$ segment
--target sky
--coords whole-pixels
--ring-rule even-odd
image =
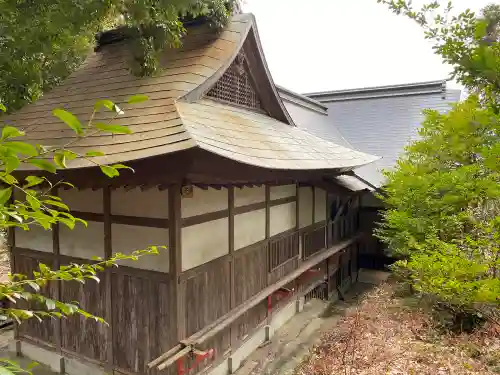
[[[449,66],[444,65],[439,56],[434,55],[431,43],[424,39],[423,31],[415,22],[403,16],[394,15],[383,5],[374,0],[244,0],[243,10],[254,14],[257,20],[258,29],[265,55],[275,83],[300,93],[335,90],[446,79],[450,70]],[[453,0],[456,11],[468,9],[478,11],[493,0]],[[460,88],[456,83],[450,82],[448,86],[454,88]],[[419,4],[418,0],[413,3]]]

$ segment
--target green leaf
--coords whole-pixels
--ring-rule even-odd
[[[34,156],[38,155],[38,152],[34,146],[28,143],[15,141],[10,141],[2,144],[2,146],[10,150],[10,151],[28,156]]]
[[[114,111],[114,107],[115,105],[112,101],[107,99],[103,99],[96,102],[94,106],[94,110],[97,111],[102,107],[104,107],[111,111]]]
[[[103,152],[99,151],[89,151],[84,155],[89,157],[104,156],[105,154]]]
[[[3,159],[4,166],[5,172],[10,173],[17,169],[19,167],[20,161],[18,157],[16,156],[5,156]]]
[[[1,174],[0,175],[0,180],[1,180],[6,183],[6,184],[11,185],[18,183],[17,179],[15,177],[8,173],[3,173]]]
[[[26,195],[26,199],[27,201],[34,210],[36,210],[40,209],[41,205],[40,201],[38,199],[31,195]]]
[[[40,286],[34,282],[30,281],[27,281],[27,283],[35,292],[39,292],[40,290]]]
[[[133,172],[135,172],[133,168],[130,167],[123,164],[114,164],[110,166],[118,170],[119,169],[128,169],[132,171]]]
[[[23,187],[23,189],[26,189],[40,184],[44,182],[44,178],[43,178],[36,176],[29,176],[25,178],[26,183],[27,182]]]
[[[127,103],[132,104],[134,104],[146,101],[147,99],[148,101],[148,96],[142,94],[138,94],[138,95],[131,96],[127,101]]]
[[[75,187],[74,185],[70,183],[65,181],[61,181],[60,183],[59,181],[59,184],[64,185],[66,185],[72,188],[76,188]]]
[[[56,304],[54,300],[47,298],[45,301],[46,306],[48,310],[54,310],[56,308]]]
[[[39,169],[47,171],[51,173],[56,173],[56,166],[52,163],[47,160],[43,159],[31,159],[26,162],[30,164],[31,164],[39,168]]]
[[[117,113],[118,114],[123,114],[124,112],[114,103],[110,100],[108,99],[104,99],[96,102],[94,106],[94,110],[97,111],[102,107],[104,107],[111,111],[113,111]]]
[[[63,209],[67,211],[69,211],[69,207],[65,204],[59,201],[56,201],[48,199],[43,201],[46,204],[50,204],[50,205],[58,207]]]
[[[101,171],[106,175],[111,178],[118,176],[119,176],[119,173],[117,169],[113,167],[109,166],[100,166]]]
[[[5,205],[10,198],[12,194],[12,187],[7,187],[9,188],[1,189],[0,190],[0,205],[3,206]]]
[[[54,109],[52,113],[53,113],[54,116],[58,118],[71,128],[76,134],[81,135],[83,134],[83,131],[82,126],[80,122],[76,116],[69,112],[63,109]]]
[[[73,230],[75,226],[75,222],[74,218],[73,220],[67,218],[59,217],[58,220],[62,223],[66,225],[69,229]]]
[[[1,139],[3,140],[16,137],[23,136],[26,134],[14,127],[10,126],[5,126],[2,130],[2,134]]]
[[[94,126],[98,129],[102,131],[118,134],[130,134],[133,132],[128,128],[130,127],[119,125],[114,125],[102,123],[95,123]]]
[[[6,112],[6,108],[1,102],[0,105],[0,111]]]
[[[63,169],[67,168],[66,163],[66,158],[64,154],[59,152],[55,154],[53,158],[54,159],[54,163],[59,167]]]

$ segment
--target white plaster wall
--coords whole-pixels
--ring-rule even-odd
[[[199,188],[193,187],[193,196],[190,198],[182,198],[181,205],[182,218],[194,216],[217,211],[228,209],[228,190],[224,189],[218,190],[209,188],[207,191]]]
[[[102,189],[94,190],[88,189],[80,190],[73,188],[75,189],[64,190],[66,189],[59,189],[58,194],[62,201],[69,206],[71,210],[86,212],[101,213],[103,212],[103,193]]]
[[[167,229],[157,228],[142,227],[130,225],[118,224],[112,224],[112,253],[119,252],[129,254],[136,250],[142,250],[154,245],[159,246],[167,246],[167,249],[159,249],[159,255],[145,255],[141,257],[136,261],[129,260],[120,262],[120,264],[136,268],[145,269],[162,272],[169,272],[169,252],[168,248],[169,240],[169,234]]]
[[[141,217],[164,218],[168,218],[168,190],[163,190],[161,191],[157,188],[153,188],[143,191],[139,188],[126,191],[122,188],[111,191],[111,213],[117,215],[123,215]]]
[[[52,231],[46,230],[39,226],[32,225],[28,231],[19,228],[15,228],[15,245],[19,247],[47,252],[52,252],[53,250]]]
[[[291,185],[271,186],[270,191],[270,199],[273,200],[294,196],[296,196],[296,186],[297,185],[293,184]]]
[[[60,225],[59,231],[60,251],[61,254],[85,259],[92,259],[93,256],[104,257],[104,224],[100,222],[87,221],[88,227],[86,227],[80,223],[76,224],[73,230],[70,229],[64,225]]]
[[[265,230],[266,220],[265,209],[257,210],[234,216],[234,249],[237,250],[258,242],[265,239]]]
[[[270,208],[270,235],[272,236],[294,228],[296,227],[296,202],[284,204],[283,205],[275,206]]]
[[[211,221],[200,224],[182,228],[182,271],[187,270],[208,262],[226,254],[229,252],[228,223],[228,218],[224,218],[217,220]]]
[[[299,227],[302,228],[306,227],[312,224],[313,206],[313,195],[311,187],[299,187]]]
[[[327,195],[325,190],[319,188],[315,188],[315,223],[320,222],[326,220],[326,212],[327,206],[326,208],[327,200]]]
[[[234,203],[235,207],[239,207],[262,202],[265,202],[265,186],[259,187],[252,187],[234,188]]]

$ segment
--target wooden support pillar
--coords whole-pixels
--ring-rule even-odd
[[[231,309],[235,307],[235,294],[234,285],[235,280],[234,269],[234,187],[230,186],[228,189],[228,238],[230,261],[230,307]]]
[[[266,249],[266,258],[269,259],[270,249],[270,240],[269,242],[270,234],[270,185],[265,185],[265,227]],[[266,271],[267,275],[266,280],[266,287],[270,282],[269,265],[269,260]],[[270,322],[272,313],[268,307],[267,313],[267,317],[268,323]],[[270,300],[267,301],[270,303]]]
[[[15,228],[10,226],[7,230],[7,241],[10,260],[10,265],[11,273],[13,274],[17,272],[15,264],[15,248],[16,244],[15,237]],[[19,326],[15,322],[14,327],[14,338],[16,341],[16,353],[19,357],[21,355],[21,351],[20,342],[18,341],[19,337]],[[12,204],[14,200],[14,197],[10,197],[9,204]]]
[[[315,208],[316,194],[315,187],[313,186],[311,186],[312,192],[312,225],[316,224],[315,223]]]
[[[230,263],[230,286],[229,284],[230,292],[230,311],[236,307],[235,288],[235,271],[234,248],[234,206],[235,208],[234,199],[234,187],[230,186],[228,189],[228,239]],[[230,346],[232,347],[236,344],[237,340],[237,330],[232,327],[230,329]]]
[[[52,267],[56,270],[60,268],[60,250],[59,229],[60,227],[58,223],[52,225],[52,239],[53,255],[54,257]],[[62,351],[62,323],[61,319],[55,319],[54,323],[56,352],[61,353]],[[61,301],[62,297],[62,289],[61,281],[55,281],[55,294],[54,298],[58,301]],[[61,361],[61,373],[64,373],[64,361]],[[53,195],[57,196],[57,187],[52,193]]]
[[[112,373],[114,366],[114,357],[113,346],[114,336],[113,331],[114,327],[113,318],[113,301],[112,282],[113,274],[111,268],[107,268],[105,272],[105,320],[109,325],[107,326],[106,335],[107,359],[105,368],[108,373]],[[104,236],[104,256],[106,260],[112,257],[112,233],[111,210],[111,190],[109,186],[105,186],[103,189],[103,214]]]
[[[296,229],[298,233],[298,244],[297,242],[298,249],[299,265],[302,261],[302,251],[301,242],[302,242],[300,230],[300,186],[298,182],[296,184]]]
[[[174,286],[174,300],[176,315],[177,339],[182,340],[186,337],[185,286],[185,282],[181,281],[180,275],[182,271],[182,225],[181,202],[181,190],[182,186],[179,182],[170,186],[168,191],[169,201],[169,250],[170,272]]]
[[[268,239],[270,238],[270,185],[265,185],[265,211],[266,221],[265,234],[265,238]]]

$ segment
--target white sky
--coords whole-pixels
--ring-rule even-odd
[[[395,84],[444,79],[448,76],[449,68],[442,64],[440,57],[433,54],[430,42],[425,40],[422,29],[413,21],[403,16],[394,15],[383,5],[374,0],[244,0],[244,11],[254,13],[267,62],[276,83],[299,93]],[[468,7],[475,11],[496,0],[453,0],[456,10],[464,10]],[[457,86],[451,83],[450,87]]]

